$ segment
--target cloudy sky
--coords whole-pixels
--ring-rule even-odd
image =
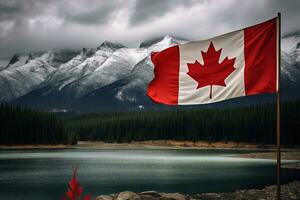
[[[105,40],[115,41],[131,47],[137,46],[141,41],[169,34],[191,40],[200,40],[245,27],[275,17],[278,11],[282,13],[282,34],[300,30],[300,1],[294,0],[183,0],[0,0],[0,59],[8,59],[15,53],[23,53],[35,51],[43,51],[54,48],[70,48],[95,47]]]

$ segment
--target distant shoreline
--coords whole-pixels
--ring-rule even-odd
[[[213,142],[199,141],[195,142],[191,141],[186,141],[164,140],[150,140],[148,141],[135,141],[128,143],[118,143],[116,142],[110,143],[99,141],[80,141],[75,145],[66,145],[62,144],[52,145],[0,145],[0,150],[10,149],[14,150],[23,149],[225,149],[248,150],[276,150],[276,146],[271,144],[253,144],[249,143],[227,142],[222,141],[220,142]],[[300,146],[282,146],[283,149],[296,149],[300,150]]]
[[[80,141],[73,147],[80,148],[99,148],[101,149],[106,148],[110,148],[123,149],[121,148],[130,149],[139,149],[137,148],[146,149],[148,148],[153,149],[157,148],[162,149],[225,149],[258,150],[276,150],[276,146],[271,144],[253,144],[249,143],[227,142],[221,141],[217,142],[197,141],[198,142],[188,141],[164,140],[150,140],[146,141],[134,141],[129,143],[123,142],[125,143],[116,143],[118,142],[110,143],[98,141]],[[300,147],[292,146],[282,146],[282,148],[287,149],[300,149]]]
[[[35,149],[37,150],[42,149],[40,150],[45,149],[65,149],[72,148],[72,145],[67,145],[59,144],[57,145],[0,145],[0,150],[20,150],[24,149],[26,150]]]

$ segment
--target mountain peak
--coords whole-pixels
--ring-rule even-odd
[[[141,43],[139,47],[142,48],[147,48],[157,43],[170,43],[168,44],[174,43],[179,44],[177,43],[182,43],[187,40],[175,37],[169,34],[166,35],[162,37],[158,37],[153,39],[147,40]]]
[[[125,46],[119,43],[109,41],[105,40],[98,48],[97,46],[97,50],[104,48],[115,49],[124,48]]]
[[[10,65],[15,63],[19,61],[22,56],[28,56],[24,54],[14,54],[12,58],[10,60],[8,64],[10,64]]]
[[[13,67],[17,67],[21,66],[25,64],[31,59],[32,59],[32,56],[29,54],[30,55],[26,54],[14,54],[13,56],[8,63],[6,67],[7,68]]]
[[[164,36],[163,39],[163,40],[168,39],[174,39],[174,37],[168,34]]]
[[[53,49],[48,52],[48,62],[54,67],[58,67],[62,64],[67,62],[77,55],[80,52],[76,50],[64,49]]]
[[[163,39],[167,36],[169,35],[167,35],[164,37],[160,37],[152,39],[146,40],[140,43],[139,47],[142,48],[146,48],[150,46],[163,40],[165,40]]]

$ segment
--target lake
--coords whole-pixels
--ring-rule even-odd
[[[188,193],[233,191],[237,189],[248,188],[257,188],[276,183],[276,161],[272,160],[240,158],[231,156],[236,156],[247,151],[227,150],[162,149],[164,150],[145,149],[141,150],[125,150],[117,149],[107,150],[103,149],[97,150],[69,149],[65,150],[0,150],[0,199],[11,200],[49,200],[60,199],[67,189],[67,184],[72,176],[72,166],[78,165],[78,179],[80,183],[84,188],[84,193],[90,193],[94,197],[101,194],[109,194],[127,190],[138,192],[149,190],[154,190],[162,192],[178,192],[186,194]],[[292,170],[283,170],[283,182],[287,182],[293,180],[300,180],[300,173]]]

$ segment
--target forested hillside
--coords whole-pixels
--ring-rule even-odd
[[[62,119],[54,114],[5,104],[0,104],[0,144],[6,144],[10,145],[19,144],[75,144],[77,139],[82,140],[99,140],[109,142],[124,142],[150,140],[187,140],[196,141],[200,140],[211,141],[230,141],[260,143],[275,143],[275,105],[270,103],[268,104],[259,104],[255,106],[217,109],[210,109],[163,111],[155,111],[91,114]],[[300,105],[300,100],[283,102],[281,111],[282,125],[282,144],[300,145]]]
[[[49,113],[36,111],[31,109],[19,107],[20,106],[13,106],[5,104],[1,104],[0,107],[0,144],[12,145],[17,144],[65,144],[73,142],[67,134],[64,127],[63,121],[53,114]]]
[[[258,143],[275,143],[275,104],[259,104],[255,106],[217,109],[162,111],[153,111],[106,114],[93,114],[76,117],[66,120],[66,127],[68,131],[77,134],[81,140],[101,140],[111,142],[123,142],[147,140],[163,140],[167,139],[182,140],[191,140],[195,141],[199,140],[214,141],[232,141]],[[282,116],[282,144],[300,144],[300,100],[282,103],[281,118]]]

